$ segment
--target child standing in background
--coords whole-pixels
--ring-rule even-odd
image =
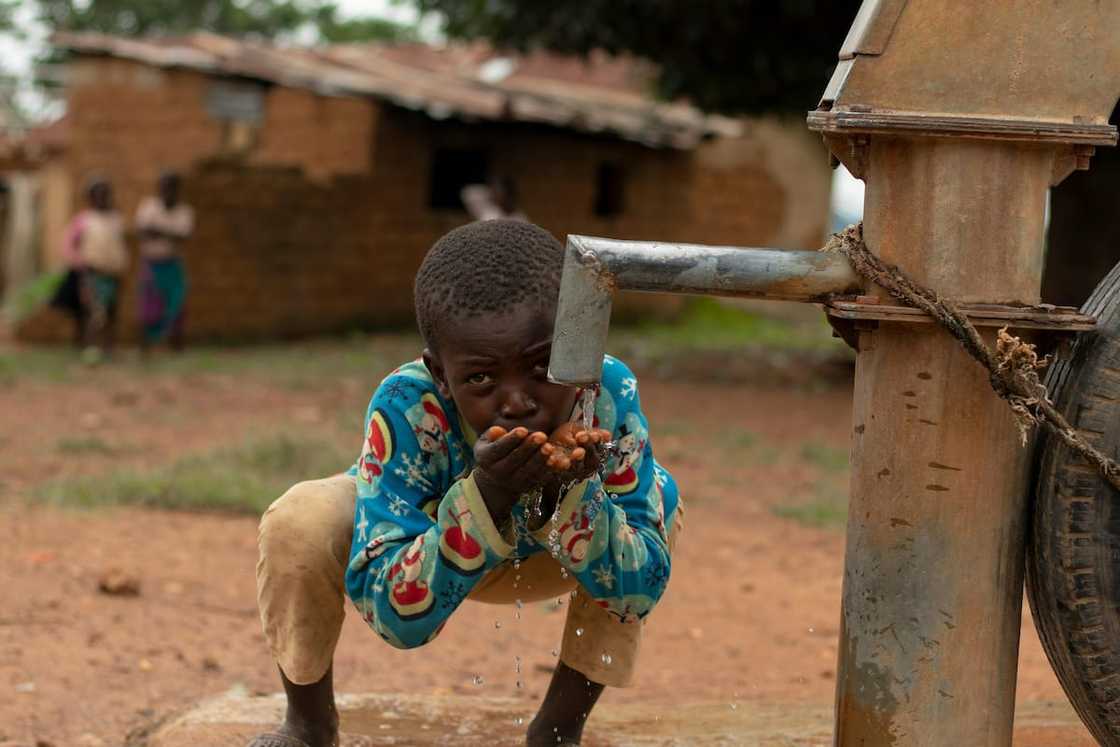
[[[141,261],[141,293],[142,351],[167,337],[173,350],[181,350],[183,343],[183,319],[187,288],[187,281],[181,253],[182,244],[193,234],[194,214],[192,208],[180,201],[181,180],[175,172],[163,172],[157,183],[157,194],[144,198],[137,209],[135,225],[139,240],[139,250]]]
[[[120,283],[128,264],[123,217],[114,209],[112,187],[106,179],[96,178],[90,181],[86,191],[88,206],[73,218],[66,232],[64,255],[70,270],[53,303],[73,314],[76,326],[76,338],[83,349],[83,358],[89,363],[99,362],[114,347],[116,319]]]

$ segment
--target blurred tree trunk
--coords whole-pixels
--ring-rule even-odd
[[[1061,305],[1080,306],[1088,297],[1096,285],[1120,259],[1120,149],[1113,147],[1099,147],[1092,159],[1090,170],[1075,172],[1051,192],[1051,214],[1042,295],[1044,301]],[[1113,124],[1120,124],[1120,104],[1110,117]]]

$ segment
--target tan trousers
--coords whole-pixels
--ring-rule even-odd
[[[275,660],[291,682],[304,685],[320,681],[331,664],[344,619],[344,572],[349,561],[356,497],[355,485],[351,476],[339,475],[297,484],[271,505],[261,519],[258,538],[260,553],[257,569],[258,601],[263,628]],[[474,588],[468,598],[483,603],[508,604],[546,600],[577,591],[568,608],[560,660],[592,681],[615,687],[625,687],[632,683],[642,632],[642,623],[623,623],[595,604],[572,577],[563,578],[557,561],[543,551],[522,561],[518,570],[509,561],[490,571]],[[683,526],[683,506],[679,506],[669,538],[670,552]],[[603,651],[611,654],[610,664],[603,661]]]

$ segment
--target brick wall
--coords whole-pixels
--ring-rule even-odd
[[[301,167],[310,178],[323,182],[336,175],[364,174],[369,171],[376,105],[368,100],[320,96],[308,91],[273,86],[267,95],[264,125],[261,130],[258,143],[251,156],[251,163],[267,165],[295,165]]]
[[[113,58],[79,58],[69,69],[67,99],[68,133],[67,163],[76,180],[76,205],[84,204],[81,194],[84,182],[95,173],[111,178],[119,207],[131,215],[140,198],[151,190],[162,168],[187,169],[199,159],[220,151],[223,134],[222,124],[208,115],[203,104],[210,82],[205,76],[182,70],[163,70]]]
[[[304,335],[370,324],[376,320],[376,296],[367,291],[371,268],[364,262],[369,250],[368,214],[362,196],[370,194],[370,177],[339,177],[326,184],[309,180],[299,169],[267,166],[251,167],[220,161],[201,165],[190,174],[185,195],[199,214],[198,229],[186,250],[190,286],[187,329],[193,338],[234,340]],[[407,319],[399,310],[390,321]]]
[[[66,163],[80,184],[94,173],[112,178],[120,207],[131,214],[142,195],[149,193],[162,169],[188,170],[197,163],[229,151],[230,143],[229,124],[209,114],[206,103],[216,79],[193,71],[163,70],[134,62],[104,57],[79,57],[70,67],[67,101],[69,144]],[[298,166],[312,179],[323,181],[335,175],[367,173],[377,107],[373,101],[320,96],[311,92],[271,86],[264,88],[264,118],[244,161],[254,165]]]
[[[443,121],[368,100],[324,97],[278,87],[268,88],[264,121],[249,152],[226,154],[229,132],[206,111],[205,100],[213,80],[195,72],[158,70],[108,57],[77,61],[69,94],[70,142],[66,163],[77,184],[94,172],[112,177],[120,206],[130,216],[141,196],[149,192],[161,168],[178,168],[185,176],[185,198],[196,208],[198,230],[185,248],[190,282],[188,336],[195,339],[243,339],[277,337],[411,321],[411,280],[427,248],[442,234],[469,219],[462,210],[431,210],[428,205],[433,153],[440,147],[482,148],[490,154],[491,172],[515,177],[525,213],[562,239],[568,233],[741,245],[816,245],[827,217],[828,173],[821,148],[807,140],[797,144],[782,134],[789,128],[752,128],[745,139],[704,146],[693,152],[654,150],[622,141],[527,125]],[[603,161],[623,166],[624,210],[610,219],[594,215],[596,172]],[[621,312],[651,313],[673,307],[679,299],[646,295],[620,303]],[[135,330],[135,286],[129,281],[123,289],[122,336],[127,340]],[[57,337],[35,323],[22,332],[25,337]],[[806,162],[790,175],[791,152]]]

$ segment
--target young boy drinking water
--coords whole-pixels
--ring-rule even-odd
[[[254,738],[251,747],[318,747],[338,744],[338,718],[334,706],[331,664],[343,620],[343,587],[367,623],[385,641],[398,648],[416,648],[434,639],[464,600],[505,604],[545,600],[572,592],[559,660],[544,700],[527,733],[528,745],[579,744],[584,724],[604,687],[630,685],[645,618],[661,597],[670,574],[670,551],[683,522],[675,480],[654,460],[633,374],[618,360],[607,357],[594,406],[594,428],[582,431],[578,389],[549,383],[547,372],[563,254],[562,247],[548,231],[522,221],[492,220],[456,228],[431,247],[415,282],[416,316],[426,346],[421,359],[399,367],[379,385],[368,408],[362,453],[348,474],[297,485],[271,506],[261,521],[258,587],[261,618],[289,700],[286,720],[277,731]]]

